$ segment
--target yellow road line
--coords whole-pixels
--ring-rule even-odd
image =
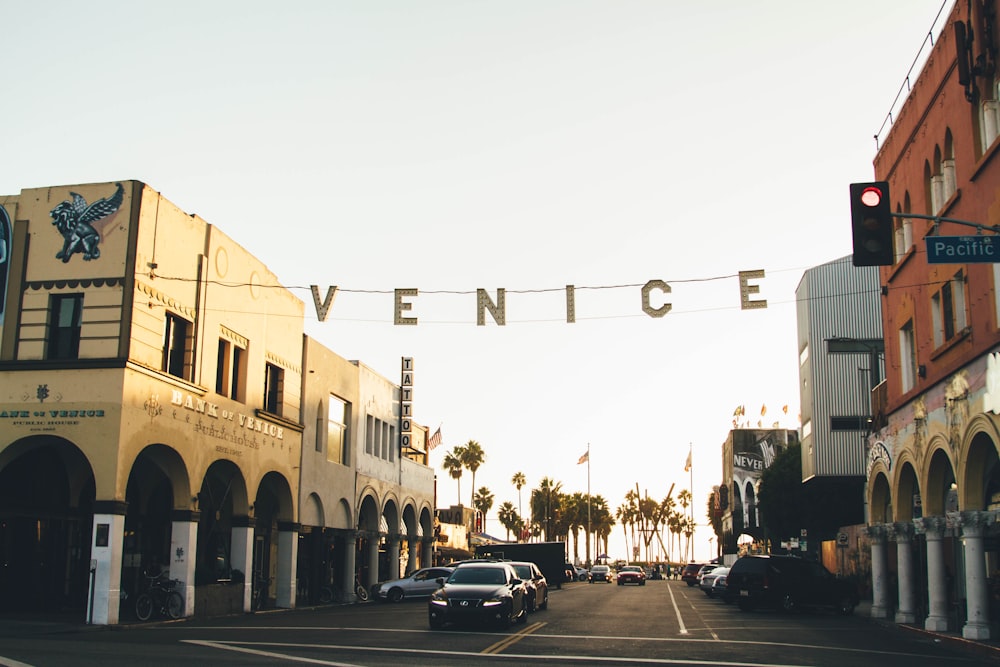
[[[482,654],[496,654],[516,643],[525,636],[534,632],[545,626],[546,622],[537,622],[527,626],[518,632],[508,636],[481,651]]]

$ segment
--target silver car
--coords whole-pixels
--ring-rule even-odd
[[[375,585],[374,592],[379,601],[400,602],[406,598],[428,597],[440,587],[437,580],[441,578],[447,579],[455,568],[451,567],[431,567],[417,570],[403,578],[379,583]]]

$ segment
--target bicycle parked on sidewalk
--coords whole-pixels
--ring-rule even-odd
[[[152,575],[142,572],[147,581],[146,590],[136,598],[135,611],[137,618],[141,621],[148,621],[155,611],[166,618],[177,619],[183,615],[184,600],[180,593],[175,590],[180,581],[176,579],[170,579],[166,573]]]

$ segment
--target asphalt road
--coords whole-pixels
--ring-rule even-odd
[[[905,632],[861,615],[843,616],[823,611],[790,615],[774,612],[742,612],[678,581],[651,581],[645,586],[573,583],[551,591],[549,609],[533,613],[526,623],[504,630],[469,628],[435,631],[428,629],[426,602],[378,603],[274,611],[213,619],[196,619],[112,628],[0,619],[0,665],[62,667],[239,665],[243,666],[307,664],[332,666],[467,665],[706,665],[872,667],[930,667],[997,664],[996,659],[963,651],[928,637]]]

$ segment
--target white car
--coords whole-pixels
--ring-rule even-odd
[[[440,586],[437,580],[441,578],[447,579],[455,568],[451,567],[431,567],[417,570],[406,577],[376,584],[373,591],[380,601],[400,602],[406,598],[427,597],[438,590]]]
[[[726,577],[730,571],[730,567],[721,566],[714,569],[703,575],[699,581],[699,585],[702,591],[709,597],[715,597],[715,590],[714,586],[716,581],[721,577]]]

